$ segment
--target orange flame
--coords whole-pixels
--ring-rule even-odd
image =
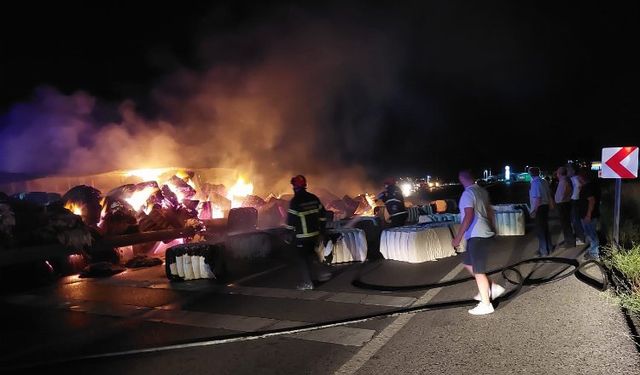
[[[375,196],[372,195],[368,193],[365,193],[365,197],[367,202],[370,207],[369,209],[365,211],[362,215],[365,216],[373,216],[374,214],[374,210],[377,205],[375,201]]]
[[[175,194],[178,200],[178,202],[182,202],[185,198],[184,194],[182,194],[179,188],[174,184],[170,181],[167,181],[166,184],[169,189]]]
[[[148,186],[141,190],[135,192],[129,197],[124,200],[131,205],[135,211],[139,211],[144,208],[145,213],[149,213],[152,207],[147,207],[147,202],[150,196],[156,191],[155,187]]]
[[[150,168],[146,169],[142,169],[130,170],[126,172],[126,176],[135,176],[140,178],[145,181],[157,181],[160,176],[168,170],[165,168]]]
[[[71,201],[70,201],[65,204],[64,208],[68,209],[69,210],[74,214],[80,216],[82,216],[83,210],[83,204]]]
[[[186,171],[180,170],[181,171],[177,171],[175,175],[184,181],[195,190],[197,190],[196,186],[194,182],[191,178],[191,177]]]
[[[232,208],[242,207],[241,206],[244,198],[253,193],[254,188],[253,184],[249,182],[245,182],[244,177],[239,177],[235,184],[230,188],[228,190],[227,197],[232,203]]]

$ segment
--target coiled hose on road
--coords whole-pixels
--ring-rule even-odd
[[[183,341],[161,346],[64,358],[43,362],[34,362],[24,365],[0,367],[0,372],[22,370],[55,365],[67,364],[73,362],[120,357],[182,349],[207,346],[246,341],[305,332],[345,325],[360,323],[372,320],[393,317],[421,312],[439,310],[473,305],[478,302],[474,300],[455,300],[446,302],[429,303],[388,310],[376,313],[318,323],[313,323],[291,328],[285,328],[233,334]],[[576,259],[557,257],[541,257],[523,260],[509,266],[491,271],[486,274],[490,275],[501,273],[504,279],[516,286],[495,301],[499,302],[514,298],[521,290],[523,286],[544,284],[561,280],[574,275],[580,280],[597,289],[604,291],[608,289],[609,283],[608,273],[601,263],[593,260],[580,263]],[[368,283],[362,280],[363,275],[373,272],[385,262],[379,261],[374,266],[361,272],[352,283],[357,288],[381,291],[397,291],[424,290],[444,287],[471,281],[473,277],[467,277],[439,283],[412,285],[392,286]],[[539,278],[531,278],[532,271],[525,277],[517,268],[526,264],[561,264],[566,266],[560,271],[548,276]],[[602,274],[602,283],[586,275],[582,270],[589,265],[595,265]]]

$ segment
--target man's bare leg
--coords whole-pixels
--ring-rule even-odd
[[[476,281],[479,291],[481,298],[481,302],[486,304],[490,303],[490,294],[489,296],[492,281],[484,274],[473,274],[472,266],[464,264],[465,269],[472,275],[473,275]]]
[[[490,297],[489,293],[490,289],[490,285],[491,283],[486,274],[474,274],[475,279],[478,286],[481,297],[481,302],[485,304],[490,304]]]

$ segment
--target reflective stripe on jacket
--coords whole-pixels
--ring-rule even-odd
[[[295,229],[296,234],[296,238],[301,239],[317,237],[324,231],[326,224],[326,211],[317,196],[304,190],[297,191],[291,201],[288,211],[287,227]]]

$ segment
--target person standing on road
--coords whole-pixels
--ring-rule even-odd
[[[385,190],[376,196],[376,200],[382,200],[384,203],[391,220],[391,227],[396,227],[403,226],[406,222],[408,215],[405,205],[403,195],[401,189],[396,184],[395,180],[389,179],[384,182]]]
[[[464,170],[459,173],[459,180],[465,189],[462,194],[459,203],[461,222],[460,228],[452,242],[454,249],[459,246],[463,238],[466,239],[466,251],[464,255],[463,265],[475,278],[480,293],[473,298],[479,301],[478,305],[467,311],[473,315],[483,315],[493,313],[494,309],[491,301],[504,293],[505,289],[498,284],[493,282],[486,274],[487,268],[487,259],[495,234],[495,218],[488,193],[485,189],[476,184],[471,171]]]
[[[564,240],[563,248],[572,248],[576,246],[576,242],[571,223],[571,205],[572,185],[570,180],[567,175],[567,167],[559,167],[556,172],[556,176],[558,181],[557,187],[555,193],[555,202],[560,216],[561,224]]]
[[[532,178],[529,194],[530,198],[530,216],[535,219],[536,231],[539,243],[538,256],[548,256],[553,250],[553,246],[549,230],[548,216],[550,207],[553,203],[548,182],[540,177],[540,169],[536,167],[531,167],[528,172]]]
[[[321,267],[315,250],[326,227],[326,212],[319,198],[313,194],[307,192],[307,182],[305,177],[301,175],[297,175],[290,180],[294,191],[294,196],[290,202],[286,227],[295,231],[295,243],[297,255],[295,254],[296,263],[301,272],[302,279],[302,284],[298,285],[298,289],[305,290],[313,289],[313,281],[326,281],[331,277],[331,273],[327,270],[320,270]]]
[[[592,178],[586,170],[581,170],[579,176],[582,187],[580,193],[579,210],[584,232],[590,243],[586,257],[587,260],[592,259],[599,260],[599,240],[597,230],[597,223],[600,216],[600,207],[601,193],[597,181]]]
[[[566,164],[567,172],[572,184],[571,207],[571,219],[576,241],[576,245],[580,246],[585,244],[586,241],[581,219],[579,212],[579,205],[581,185],[579,175],[578,177],[579,168],[572,164]]]

